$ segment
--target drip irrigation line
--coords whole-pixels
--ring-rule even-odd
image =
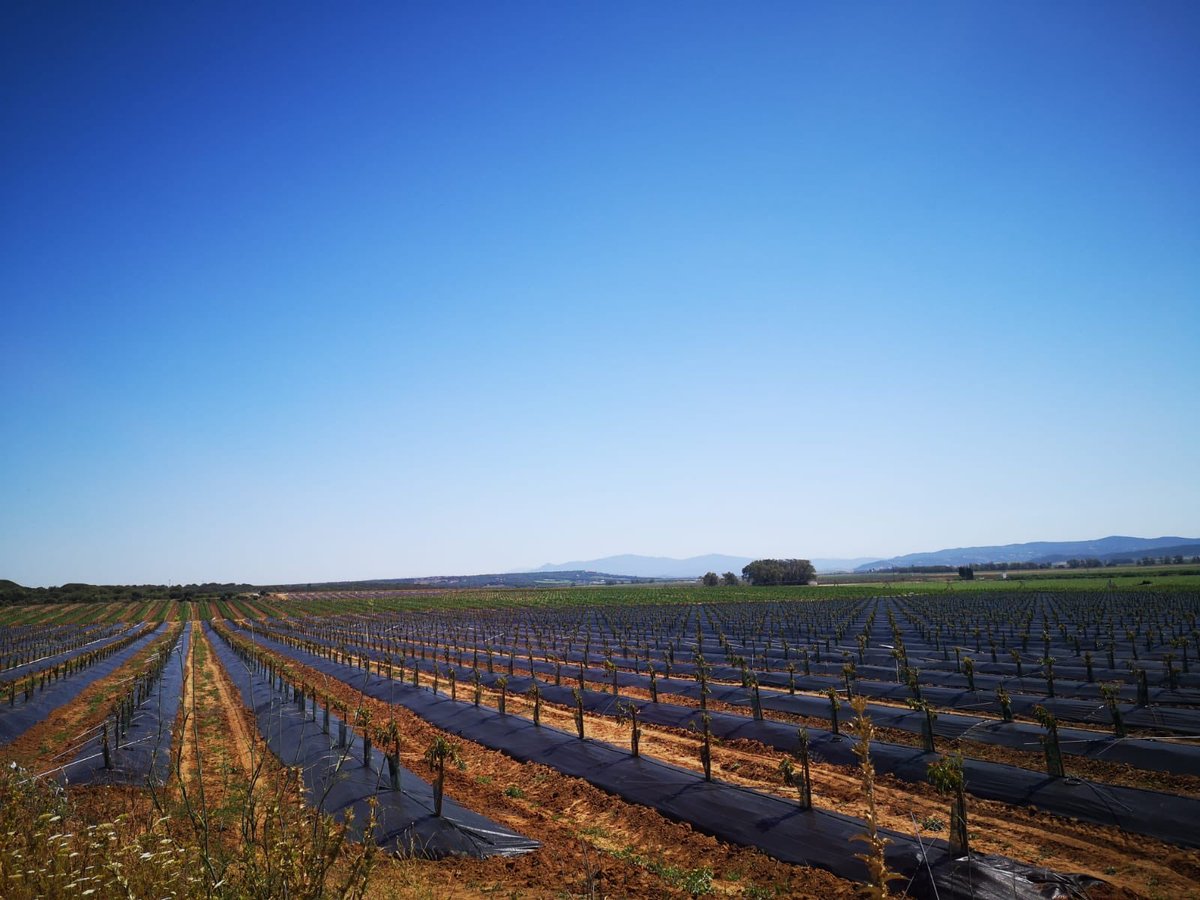
[[[149,674],[150,680],[140,704],[130,711],[128,722],[120,729],[110,717],[77,736],[87,738],[55,757],[59,758],[69,752],[74,753],[72,761],[50,771],[60,773],[60,778],[75,784],[145,784],[148,779],[164,783],[170,775],[171,750],[174,741],[173,724],[182,699],[186,660],[192,636],[192,624],[189,620],[184,625],[178,638],[161,660],[161,666],[123,680],[122,684],[136,685]],[[107,724],[113,725],[108,767],[104,762],[103,743]]]
[[[1090,810],[1073,792],[1070,778],[1057,782],[1040,772],[967,758],[969,791],[977,796],[1018,805],[1032,805],[1054,814],[1085,820],[1186,845],[1197,840],[1190,830],[1179,823],[1200,817],[1200,802],[1154,791],[1112,787],[1128,798],[1137,811],[1118,819]],[[694,725],[702,711],[692,708],[622,697],[614,699],[610,691],[584,690],[585,710],[602,714],[612,714],[614,704],[632,702],[639,707],[639,717],[646,723],[679,727]],[[775,720],[756,721],[737,714],[709,711],[717,737],[747,737],[783,751],[794,750],[795,727]],[[878,771],[909,781],[924,782],[927,778],[923,750],[876,741],[872,743]],[[366,672],[359,666],[350,667],[337,663],[342,678],[361,692],[375,685],[373,696],[392,701],[400,682]],[[822,752],[822,746],[832,752],[842,739],[823,730],[810,729],[815,756],[838,765],[854,765],[849,749],[856,742],[850,738],[845,749],[832,756]],[[574,704],[569,688],[537,681],[544,700],[566,707]],[[508,681],[512,693],[525,692],[534,682],[528,676],[518,675]],[[500,675],[480,672],[481,682],[493,687]],[[270,646],[287,647],[270,637],[263,638]],[[469,675],[464,668],[453,664],[449,669]]]
[[[49,660],[56,660],[55,665],[68,661],[84,653],[95,644],[105,644],[115,642],[130,632],[135,626],[129,625],[114,634],[109,634],[104,637],[96,639],[69,651],[60,651],[4,669],[0,669],[0,678],[11,672],[30,667]]]
[[[933,890],[933,900],[940,900],[936,882],[934,878],[932,869],[928,863],[928,856],[926,852],[924,842],[920,836],[919,830],[914,813],[909,812],[913,825],[913,835],[915,840],[921,848],[921,857],[925,862],[927,872],[930,878],[930,883]],[[910,877],[903,894],[907,895],[916,877],[917,873]]]
[[[397,765],[401,789],[396,791],[382,779],[386,759],[379,747],[373,747],[366,766],[355,765],[355,730],[340,716],[330,713],[330,734],[317,723],[315,705],[312,718],[297,709],[294,701],[287,701],[275,683],[277,673],[265,678],[205,622],[218,663],[229,673],[243,702],[253,711],[257,726],[272,753],[286,765],[300,767],[309,805],[342,821],[350,820],[352,833],[358,839],[366,838],[363,828],[374,810],[377,823],[372,839],[396,852],[435,859],[455,855],[479,857],[521,855],[538,849],[541,843],[520,835],[487,818],[458,805],[450,796],[443,796],[443,815],[434,816],[433,788],[409,769]],[[336,746],[333,735],[340,732],[343,723],[350,741],[343,747]]]
[[[847,842],[865,828],[862,821],[829,810],[801,809],[783,798],[717,780],[709,781],[696,772],[644,756],[635,757],[606,743],[576,736],[547,725],[536,726],[527,719],[438,695],[313,655],[268,639],[259,639],[276,653],[353,684],[361,682],[362,693],[379,698],[395,689],[398,703],[437,727],[510,755],[516,760],[541,762],[564,774],[580,778],[627,801],[645,806],[728,842],[756,848],[786,862],[818,866],[846,879],[864,881],[867,876],[863,861],[849,852]],[[954,878],[962,878],[962,861],[951,859],[941,841],[925,847],[899,831],[879,830],[890,842],[887,852],[889,867],[903,875],[930,869],[939,887],[936,892],[927,886],[913,891],[918,897],[944,895],[952,900],[979,895],[954,889]],[[1013,867],[1019,864],[997,858],[965,861],[969,883],[993,866]],[[1036,870],[1019,866],[1030,887],[1019,896],[1041,896],[1033,887]],[[1073,879],[1056,873],[1055,878]]]

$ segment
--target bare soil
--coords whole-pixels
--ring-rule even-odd
[[[368,887],[370,897],[683,897],[708,883],[714,896],[857,897],[861,887],[819,870],[782,863],[754,850],[725,844],[645,807],[630,804],[544,766],[522,763],[469,741],[456,739],[467,770],[447,770],[447,794],[463,805],[543,842],[541,851],[514,859],[425,861],[381,859]],[[1087,873],[1111,884],[1099,896],[1200,897],[1200,853],[1023,808],[971,798],[969,805],[973,848],[1064,871]],[[195,629],[180,719],[183,786],[213,810],[213,839],[232,844],[241,839],[235,822],[249,782],[266,794],[286,783],[286,773],[265,750],[252,718],[199,628]],[[104,717],[108,693],[132,673],[144,653],[4,749],[3,756],[38,771],[63,742]],[[876,781],[876,801],[882,825],[900,831],[946,838],[947,802],[930,788],[882,777]],[[440,732],[410,712],[359,695],[348,686],[288,660],[352,709],[361,704],[371,708],[377,723],[394,718],[401,736],[403,764],[420,775],[424,750]],[[714,777],[790,797],[777,772],[783,753],[740,739],[714,745]],[[815,805],[859,816],[865,811],[858,771],[816,761],[812,768]],[[72,795],[90,817],[108,821],[120,814],[152,819],[157,809],[145,790],[109,787],[73,789]],[[699,736],[687,731],[642,724],[641,753],[700,772]],[[1068,759],[1072,772],[1105,781],[1153,788],[1155,774]],[[587,736],[628,747],[628,726],[610,718],[586,714]],[[970,755],[1040,769],[1040,756],[972,743],[963,747]],[[573,733],[573,711],[542,702],[542,722]],[[509,692],[509,713],[529,716],[531,701]],[[1156,788],[1191,793],[1198,786],[1172,779]],[[912,744],[916,736],[888,730],[877,737]],[[782,720],[822,727],[827,723],[776,715]],[[195,607],[171,606],[195,617]],[[495,706],[495,695],[488,691],[485,702]],[[672,695],[671,703],[690,703]]]
[[[0,758],[39,773],[70,761],[66,758],[52,762],[64,749],[77,744],[82,735],[102,722],[110,712],[111,704],[120,694],[123,686],[142,668],[147,657],[164,643],[174,641],[178,638],[180,627],[169,628],[165,635],[150,643],[108,676],[88,686],[73,700],[54,711],[15,740],[0,749]],[[85,670],[78,677],[88,677]]]
[[[1068,775],[1099,782],[1200,798],[1200,777],[1181,775],[1145,770],[1126,764],[1066,755],[1063,759]],[[1039,772],[1044,771],[1045,761],[1041,750],[1024,751],[1013,748],[963,739],[951,740],[937,738],[936,745],[939,752],[957,752],[975,759],[1013,766]],[[828,730],[830,721],[821,718],[801,716],[765,709],[764,717],[770,720]],[[876,728],[877,739],[888,743],[916,747],[921,745],[920,735],[894,728]],[[698,700],[660,691],[660,700],[676,705],[698,707]],[[708,706],[711,710],[745,715],[747,709],[708,699]],[[649,691],[621,686],[621,694],[649,701]],[[608,690],[608,685],[588,682],[594,690]]]
[[[552,854],[556,864],[553,886],[528,875],[521,860],[504,863],[511,875],[508,885],[521,892],[561,889],[562,878],[587,868],[578,841],[613,858],[628,855],[619,847],[644,848],[678,869],[712,868],[719,893],[736,893],[745,871],[755,872],[759,887],[789,874],[787,893],[806,896],[856,890],[854,886],[824,873],[778,863],[753,850],[729,847],[647,809],[622,802],[577,779],[568,778],[541,766],[519,764],[496,752],[462,740],[468,772],[448,777],[447,792],[460,802],[515,829],[548,842],[546,849],[530,858],[543,862]],[[1110,883],[1115,892],[1141,896],[1200,897],[1200,854],[1147,838],[1045,814],[1037,810],[972,798],[969,805],[974,849],[1064,871],[1088,874]],[[916,785],[883,776],[876,781],[876,801],[882,825],[894,830],[946,838],[949,804],[928,785]],[[751,741],[719,742],[714,751],[714,777],[789,797],[777,771],[784,754]],[[321,684],[353,709],[359,702],[372,708],[377,723],[393,714],[410,750],[404,764],[417,769],[421,751],[438,731],[406,711],[366,697],[314,670],[300,666],[314,683]],[[865,810],[858,771],[817,762],[813,765],[814,805],[861,817]],[[700,772],[698,734],[643,724],[641,753]],[[588,713],[585,728],[587,736],[628,747],[628,725]],[[628,859],[623,867],[608,863],[606,890],[619,895],[645,895],[645,885],[629,882]],[[542,702],[542,722],[573,733],[573,711]],[[531,700],[509,692],[508,712],[530,716]],[[518,799],[496,790],[497,779],[522,792]],[[486,871],[493,863],[469,864],[472,871]],[[494,693],[486,690],[489,705],[496,705]],[[550,823],[542,810],[551,804]],[[821,878],[833,882],[817,889]]]
[[[624,802],[582,781],[541,765],[518,763],[502,753],[453,737],[467,766],[466,771],[447,770],[446,793],[458,802],[544,844],[538,852],[514,859],[456,860],[436,864],[404,862],[405,872],[421,874],[418,893],[449,896],[480,894],[531,897],[670,897],[689,896],[689,879],[704,879],[703,869],[710,871],[715,893],[729,895],[760,892],[764,895],[840,897],[856,896],[858,886],[819,870],[779,862],[751,849],[724,844],[681,823],[672,822],[651,809]],[[424,750],[441,732],[408,711],[362,696],[344,684],[289,660],[315,684],[319,684],[353,710],[361,704],[371,709],[377,724],[394,717],[402,740],[402,764],[420,775]]]

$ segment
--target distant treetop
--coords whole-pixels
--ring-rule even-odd
[[[813,565],[808,559],[758,559],[745,566],[742,571],[744,578],[753,585],[804,585],[816,579],[816,573]]]

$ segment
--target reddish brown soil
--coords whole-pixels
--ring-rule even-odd
[[[780,863],[750,849],[730,846],[546,767],[521,763],[474,743],[456,739],[468,769],[447,771],[447,793],[464,805],[543,842],[541,851],[519,859],[424,861],[383,859],[371,879],[371,897],[686,897],[684,877],[704,868],[713,872],[713,893],[719,896],[851,897],[859,887],[817,870]],[[973,847],[1061,870],[1091,874],[1113,885],[1099,896],[1200,897],[1200,855],[1158,842],[994,802],[970,800]],[[184,781],[195,796],[201,784],[209,807],[226,811],[213,822],[220,841],[239,841],[232,810],[250,778],[266,793],[282,785],[285,774],[265,750],[252,721],[197,627],[192,648],[205,648],[185,691],[182,750]],[[104,716],[106,691],[132,672],[132,662],[5,749],[3,755],[38,769],[58,743]],[[875,789],[881,824],[903,831],[946,837],[947,803],[929,787],[879,778]],[[783,755],[750,741],[734,741],[714,747],[714,776],[790,797],[780,783],[777,766]],[[343,684],[308,669],[307,676],[353,708],[361,702],[372,709],[376,723],[394,716],[402,739],[404,765],[420,774],[422,753],[439,731],[412,714],[360,696]],[[861,816],[864,809],[857,772],[817,762],[813,767],[815,805]],[[92,788],[72,791],[88,815],[109,821],[119,813],[151,819],[156,813],[147,792],[128,788]],[[643,725],[642,753],[699,771],[699,738],[691,732]],[[587,735],[627,747],[629,726],[588,714]],[[573,731],[572,711],[543,703],[542,717],[545,724]],[[1098,763],[1095,776],[1067,761],[1077,773],[1122,784],[1120,768]],[[1006,752],[997,760],[1040,768],[1040,755]],[[529,700],[509,694],[509,712],[528,715]],[[887,730],[878,737],[912,743],[914,736]],[[970,744],[971,756],[989,758],[986,746]],[[1124,773],[1144,787],[1146,773]]]
[[[1091,781],[1170,793],[1185,796],[1200,797],[1200,777],[1178,775],[1144,770],[1125,764],[1071,756],[1065,756],[1064,761],[1068,774]],[[1041,750],[1024,751],[1007,747],[967,740],[947,740],[938,738],[937,749],[944,752],[956,751],[972,758],[1019,767],[1038,772],[1044,771],[1045,760]],[[764,709],[765,719],[825,730],[829,728],[829,720],[795,715]],[[889,743],[918,747],[922,743],[919,735],[897,729],[876,728],[877,739]],[[698,700],[660,691],[660,701],[683,706],[698,707]],[[746,708],[733,706],[709,699],[708,705],[711,710],[747,715]],[[649,700],[649,691],[624,687],[620,688],[623,695]],[[597,690],[608,690],[608,685],[588,682],[588,686]]]
[[[145,661],[159,646],[177,639],[180,627],[169,628],[165,635],[153,641],[107,677],[88,686],[73,700],[56,710],[11,743],[0,749],[0,758],[17,764],[34,772],[41,772],[70,760],[61,760],[57,763],[49,762],[53,757],[72,744],[86,731],[102,722],[110,711],[112,703],[121,693],[128,680],[143,668]]]
[[[728,845],[669,820],[650,809],[623,802],[578,779],[567,777],[545,766],[519,763],[496,751],[454,737],[467,764],[466,771],[447,771],[447,795],[469,808],[544,843],[540,851],[517,859],[459,860],[437,865],[405,863],[406,871],[422,873],[421,889],[449,895],[496,892],[523,897],[600,896],[631,897],[687,896],[682,880],[690,870],[710,869],[716,892],[724,894],[776,889],[778,896],[851,897],[858,887],[822,871],[781,863],[753,850]],[[307,669],[307,676],[353,710],[361,703],[372,710],[376,723],[394,717],[401,735],[403,764],[417,773],[423,772],[422,753],[440,732],[411,713],[359,695],[344,684]]]
[[[469,771],[448,782],[447,792],[471,808],[545,841],[546,823],[526,801],[554,804],[572,839],[606,851],[620,850],[605,842],[615,833],[631,847],[652,849],[676,867],[691,869],[707,866],[717,872],[719,892],[736,892],[739,879],[720,876],[737,870],[806,873],[805,878],[831,876],[774,862],[754,851],[732,848],[666,820],[653,811],[618,801],[583,782],[535,765],[520,765],[497,752],[463,741]],[[1064,871],[1085,873],[1109,882],[1117,893],[1167,897],[1200,897],[1200,854],[1114,829],[1085,824],[1018,807],[972,798],[969,805],[974,849]],[[928,785],[916,785],[884,777],[876,782],[876,800],[882,825],[897,830],[947,837],[948,803]],[[714,754],[714,777],[787,796],[777,769],[783,754],[748,740],[717,745]],[[819,763],[813,766],[814,804],[861,817],[865,810],[858,771]],[[643,754],[700,771],[698,735],[644,724],[641,745]],[[393,713],[411,751],[404,762],[411,767],[419,766],[420,751],[438,731],[403,709]],[[353,708],[358,702],[372,708],[376,722],[386,720],[393,710],[309,668],[306,675]],[[627,747],[629,727],[607,718],[587,714],[586,735]],[[572,711],[543,703],[543,723],[573,732]],[[511,886],[521,893],[549,888],[547,882],[522,877],[522,862],[513,862]],[[556,834],[552,854],[572,872],[583,864],[579,850],[560,849]],[[530,715],[528,699],[509,693],[509,713]],[[495,790],[497,778],[521,788],[525,797],[515,800]],[[810,896],[817,884],[790,884],[789,892]],[[617,895],[643,895],[644,891],[613,887]],[[591,835],[597,821],[605,831],[604,840]],[[492,782],[470,784],[471,776],[482,774]],[[838,890],[854,890],[850,884],[831,879]],[[533,793],[528,785],[547,785]],[[556,877],[567,875],[560,864]],[[681,828],[689,840],[677,838]],[[491,706],[497,701],[487,692]]]

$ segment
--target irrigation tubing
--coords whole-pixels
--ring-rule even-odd
[[[364,765],[360,741],[356,748],[353,728],[344,728],[348,741],[341,747],[334,736],[342,732],[342,719],[330,712],[328,727],[314,704],[286,696],[287,684],[277,684],[251,660],[243,659],[207,622],[204,627],[218,660],[235,684],[245,705],[254,711],[258,728],[272,753],[285,765],[300,768],[310,804],[341,822],[349,821],[352,836],[363,841],[365,826],[374,815],[375,827],[370,837],[383,847],[404,855],[435,859],[451,856],[489,857],[522,855],[540,848],[540,842],[523,836],[444,797],[441,817],[434,814],[433,787],[403,766],[396,767],[400,790],[393,789],[390,776],[384,777],[386,759],[379,749],[371,749],[369,766]]]
[[[58,771],[60,779],[71,784],[129,784],[164,783],[170,776],[175,720],[181,703],[186,674],[186,663],[192,635],[192,623],[188,620],[168,660],[142,704],[137,708],[127,730],[119,736],[114,728],[111,737],[110,765],[106,767],[103,749],[104,736],[101,726],[91,729],[83,742],[65,751],[74,757]]]
[[[1183,743],[1181,738],[1117,738],[1111,734],[1059,725],[1060,746],[1064,755],[1088,758],[1177,775],[1200,776],[1200,744]],[[940,711],[933,727],[936,738],[962,740],[1026,751],[1040,750],[1043,728],[1029,722],[1004,722],[999,719]],[[827,697],[801,693],[791,694],[777,688],[759,691],[763,709],[781,713],[830,720],[830,704]],[[920,735],[925,727],[925,714],[907,708],[879,703],[868,703],[868,710],[875,725]],[[657,678],[658,692],[699,700],[700,686],[694,679],[680,676],[694,675],[696,667],[692,663],[675,662],[671,677]],[[732,706],[750,709],[752,691],[739,685],[709,680],[710,698]],[[650,677],[626,669],[644,661],[613,656],[613,661],[619,668],[614,674],[619,686],[647,690]],[[712,677],[740,679],[742,670],[725,666],[712,666]],[[586,679],[595,682],[609,681],[614,675],[588,667]],[[354,652],[382,663],[387,654],[358,646]],[[555,664],[534,658],[533,667],[544,675],[555,672]],[[332,642],[304,635],[302,639],[334,649]],[[279,632],[273,622],[268,624],[272,633],[282,637],[291,635]],[[574,653],[576,663],[583,661],[585,654]],[[566,674],[575,671],[573,666],[563,664]]]
[[[10,743],[56,710],[74,699],[90,685],[110,675],[147,645],[166,631],[168,623],[162,623],[128,645],[82,670],[74,672],[48,684],[33,695],[29,701],[10,708],[6,703],[0,703],[0,746]]]
[[[1200,833],[1194,826],[1200,819],[1200,800],[1161,792],[1090,782],[1075,778],[1057,778],[1018,767],[967,758],[963,760],[968,792],[973,795],[1014,805],[1033,806],[1050,813],[1141,834],[1186,847],[1200,847]],[[702,711],[695,707],[616,696],[607,691],[582,690],[584,710],[601,715],[618,715],[620,705],[636,704],[640,721],[684,730],[698,728]],[[726,740],[749,739],[788,753],[797,749],[797,727],[791,724],[728,713],[709,711],[713,735]],[[911,783],[928,783],[928,765],[941,758],[940,754],[875,740],[872,744],[872,758],[877,771]],[[808,728],[812,759],[849,768],[858,764],[854,749],[857,739],[849,735],[835,735],[831,730]],[[575,703],[569,679],[561,687],[538,680],[536,685],[545,701],[568,707]],[[491,686],[501,677],[507,677],[507,689],[515,695],[528,691],[535,683],[531,677],[480,672],[480,681]],[[442,663],[438,670],[453,669],[461,685],[474,673],[472,669]],[[590,681],[599,682],[605,674],[592,670]],[[287,645],[271,640],[271,647],[281,649]],[[409,668],[419,660],[408,659]]]
[[[83,654],[90,650],[97,650],[119,640],[131,631],[136,625],[122,625],[106,627],[102,636],[69,650],[53,653],[0,671],[0,682],[14,681],[31,674],[36,674],[43,670],[65,662]]]
[[[538,762],[569,776],[578,777],[626,801],[653,808],[669,818],[730,843],[755,848],[783,862],[817,867],[849,880],[865,882],[869,876],[855,839],[864,832],[864,822],[830,810],[802,809],[796,804],[770,794],[719,781],[707,781],[698,773],[644,756],[636,757],[607,743],[586,739],[512,715],[458,701],[338,663],[274,641],[266,643],[255,634],[254,639],[282,655],[335,677],[369,696],[408,709],[440,729],[504,753],[521,762]],[[912,882],[913,896],[960,900],[968,898],[1045,897],[1048,885],[1059,885],[1065,890],[1094,880],[1021,865],[1002,858],[982,857],[955,860],[942,840],[923,843],[903,833],[879,829],[889,842],[885,852],[890,868]],[[971,870],[972,891],[963,891],[962,868]],[[980,887],[995,884],[994,894]]]

